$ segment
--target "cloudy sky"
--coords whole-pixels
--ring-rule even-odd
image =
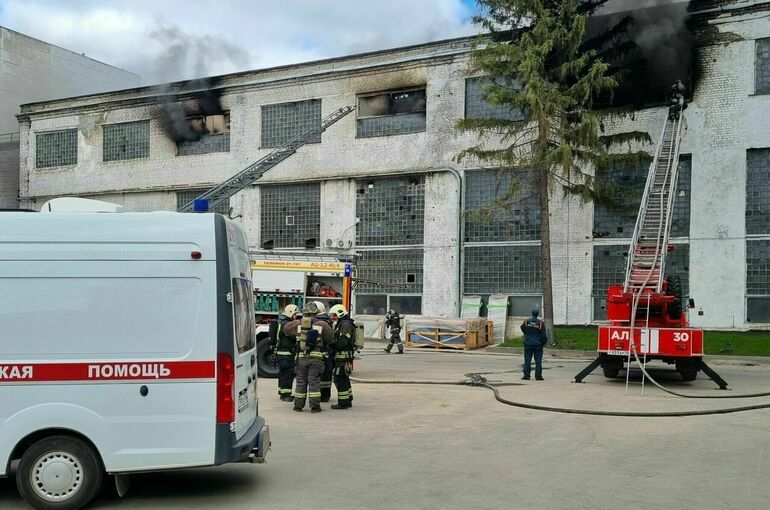
[[[474,34],[477,30],[470,20],[476,9],[474,0],[111,0],[0,0],[0,25],[96,59],[141,74],[143,85],[299,62]]]

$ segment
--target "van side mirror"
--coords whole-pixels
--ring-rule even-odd
[[[693,298],[689,298],[688,301],[688,305],[690,309],[695,308],[695,302]]]

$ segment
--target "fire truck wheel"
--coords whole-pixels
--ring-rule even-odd
[[[19,492],[26,502],[38,510],[77,510],[89,504],[97,495],[101,489],[105,476],[100,458],[91,446],[84,441],[77,438],[66,436],[51,436],[35,442],[22,455],[16,477]]]
[[[603,373],[605,378],[614,379],[612,378],[617,378],[619,374],[620,368],[612,366],[604,366],[602,367]]]
[[[277,378],[279,373],[278,363],[274,362],[269,339],[266,338],[257,344],[257,360],[258,376],[265,378]]]
[[[681,374],[682,380],[688,382],[696,380],[699,368],[696,362],[691,359],[686,360],[681,360],[676,363],[676,369]]]

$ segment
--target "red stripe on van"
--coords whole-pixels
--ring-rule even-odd
[[[133,381],[207,379],[215,379],[215,361],[141,361],[140,362],[78,363],[28,363],[6,364],[0,363],[0,383],[31,382],[113,381]]]

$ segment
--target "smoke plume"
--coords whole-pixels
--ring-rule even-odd
[[[158,115],[162,129],[167,136],[175,142],[196,141],[209,132],[205,124],[194,118],[203,116],[220,115],[224,113],[220,100],[220,91],[216,89],[217,81],[211,77],[173,84],[174,89],[173,94],[169,86],[159,86],[158,93],[164,98],[159,104]]]
[[[629,22],[627,30],[619,37],[619,41],[629,43],[630,50],[610,63],[620,71],[620,85],[616,91],[613,105],[624,105],[641,106],[665,102],[671,86],[678,79],[687,85],[688,93],[692,93],[696,75],[694,52],[694,39],[687,25],[687,1],[657,0],[611,0],[589,20],[588,37],[595,36],[625,20]]]

